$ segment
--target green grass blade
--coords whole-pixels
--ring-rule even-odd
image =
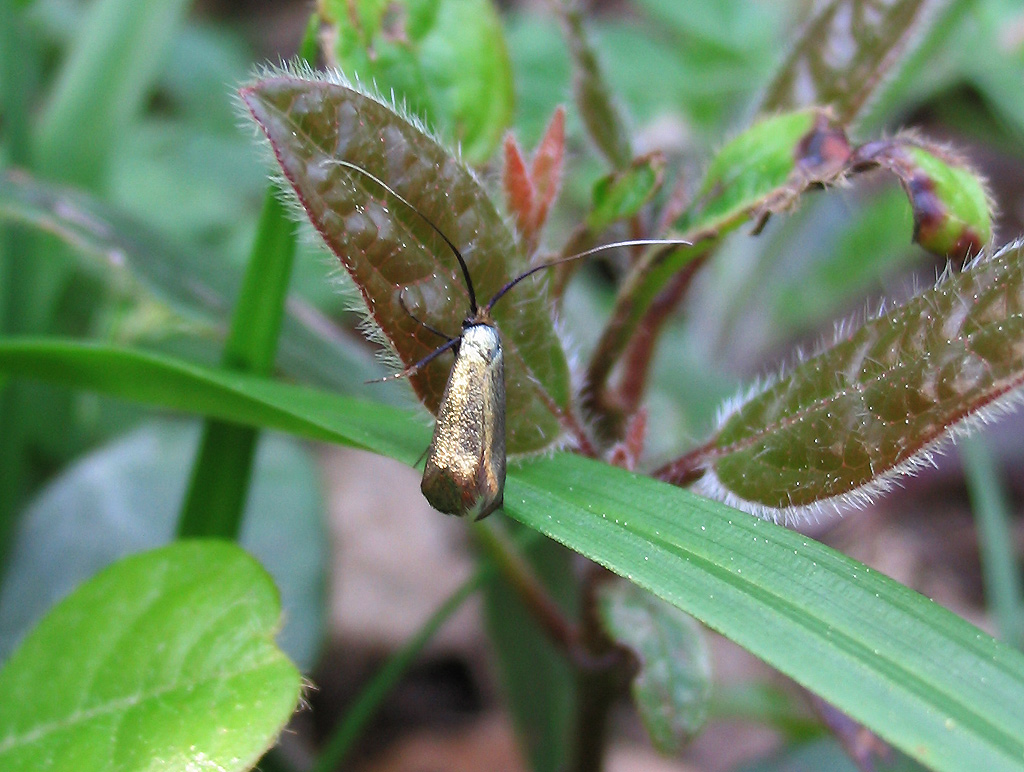
[[[236,304],[222,360],[226,368],[268,376],[273,368],[296,247],[295,228],[273,190],[268,190],[240,295]],[[179,537],[215,536],[236,539],[242,523],[254,456],[258,442],[258,429],[215,420],[206,421],[182,510],[178,531]]]
[[[1024,770],[1024,656],[915,592],[806,537],[665,484],[573,455],[557,454],[510,468],[505,495],[505,513],[626,577],[704,622],[852,716],[910,755],[936,770]],[[406,412],[247,376],[204,368],[166,358],[106,347],[40,341],[0,342],[0,371],[113,394],[167,408],[196,412],[374,450],[412,465],[426,444],[428,432]]]
[[[969,492],[977,523],[985,586],[989,606],[996,620],[1001,639],[1018,648],[1024,648],[1024,587],[1022,583],[1021,566],[1015,555],[1015,547],[1010,520],[1010,508],[1005,488],[999,476],[995,459],[982,437],[969,437],[958,444]]]
[[[324,749],[317,759],[311,772],[329,772],[341,768],[354,744],[385,699],[440,628],[479,588],[488,571],[480,570],[463,583],[434,613],[413,637],[392,656],[360,694],[332,733]]]

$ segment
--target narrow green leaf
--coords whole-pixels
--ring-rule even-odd
[[[570,753],[570,741],[576,694],[572,669],[563,652],[558,650],[538,625],[536,619],[524,605],[517,592],[500,572],[494,572],[484,586],[484,612],[488,635],[493,645],[504,701],[511,715],[522,749],[534,772],[555,772],[566,768]],[[578,584],[572,572],[571,552],[552,542],[546,541],[535,546],[524,556],[540,582],[569,618],[576,618],[574,602],[578,597]]]
[[[707,472],[697,484],[703,490],[774,519],[790,521],[824,505],[854,503],[887,486],[889,479],[918,465],[929,450],[970,418],[1006,405],[1024,380],[1024,317],[1020,314],[1024,290],[1024,245],[1016,243],[946,279],[902,306],[847,333],[830,349],[799,364],[760,391],[738,402],[722,421],[706,460]]]
[[[677,755],[697,733],[706,719],[711,691],[711,670],[710,655],[699,624],[691,617],[634,584],[620,581],[605,584],[600,591],[598,609],[605,627],[614,640],[630,649],[639,663],[639,671],[634,678],[632,692],[640,716],[655,748],[663,753]]]
[[[267,189],[256,237],[246,268],[242,287],[232,315],[230,328],[222,356],[222,363],[226,368],[268,376],[273,368],[296,247],[295,228],[272,189]],[[259,437],[257,429],[208,419],[195,459],[178,526],[178,537],[217,537],[236,540],[241,529],[253,462]]]
[[[434,613],[413,637],[391,656],[369,684],[361,690],[358,697],[335,727],[313,767],[312,772],[331,772],[341,768],[362,732],[390,693],[399,683],[402,677],[441,627],[479,587],[485,575],[483,569],[479,571],[463,583]]]
[[[509,469],[504,512],[658,595],[755,654],[937,771],[954,772],[970,769],[1020,772],[1024,767],[1024,656],[909,589],[804,536],[669,485],[565,453],[531,459]],[[425,429],[408,412],[136,353],[101,347],[39,341],[0,342],[0,371],[98,390],[168,408],[192,411],[370,449],[413,464],[429,440]]]
[[[1010,506],[1005,485],[1001,479],[995,456],[987,446],[984,437],[969,437],[957,444],[977,525],[987,605],[996,622],[1000,638],[1019,649],[1024,649],[1024,584],[1022,580],[1021,563],[1016,553]]]
[[[381,453],[413,465],[430,441],[429,430],[416,422],[410,412],[269,380],[257,376],[203,367],[181,360],[140,351],[109,346],[44,339],[12,339],[0,340],[0,371],[99,392],[191,414],[208,416],[234,422],[289,432],[312,439],[336,442]]]
[[[0,673],[0,764],[6,772],[163,769],[174,770],[210,767],[228,771],[249,769],[272,744],[298,702],[301,685],[299,673],[273,643],[280,612],[277,594],[269,577],[244,551],[224,543],[185,542],[123,560],[99,574],[54,608],[20,646]]]
[[[447,139],[460,145],[466,158],[475,163],[484,163],[492,156],[512,118],[514,97],[509,56],[499,16],[491,0],[438,0],[426,3],[415,0],[339,2],[335,0],[320,4],[329,10],[328,27],[333,44],[327,54],[329,63],[337,66],[351,78],[374,84],[384,93],[393,93],[416,115],[442,128]]]
[[[1024,769],[1024,718],[1018,708],[1024,698],[1024,656],[909,589],[807,537],[660,483],[574,456],[563,454],[522,466],[510,479],[506,491],[505,512],[603,565],[690,614],[801,683],[930,768],[950,772],[975,769],[1019,771]]]
[[[602,73],[598,58],[584,27],[582,10],[576,0],[558,0],[556,5],[562,19],[573,67],[573,81],[575,101],[590,138],[613,169],[625,169],[633,158],[629,132],[620,110],[613,97],[608,83]]]
[[[847,125],[854,121],[890,72],[909,51],[933,16],[949,0],[876,0],[869,5],[853,0],[830,0],[821,6],[806,25],[762,98],[758,112],[766,113],[812,105],[832,105],[840,123]]]
[[[349,86],[312,73],[302,76],[282,72],[242,89],[242,97],[268,137],[283,170],[315,227],[352,277],[364,297],[371,318],[406,367],[420,361],[442,342],[417,319],[450,336],[458,336],[469,309],[467,290],[452,251],[422,217],[364,175],[336,163],[337,158],[361,167],[394,189],[428,218],[463,252],[481,305],[523,269],[525,261],[512,234],[472,173],[436,141],[380,101]],[[515,289],[513,296],[496,306],[493,313],[503,335],[507,399],[506,424],[509,453],[533,451],[552,445],[562,431],[552,406],[566,407],[569,397],[568,368],[539,278]],[[435,413],[447,381],[452,359],[444,354],[409,378],[420,399]]]

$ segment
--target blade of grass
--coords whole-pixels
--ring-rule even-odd
[[[917,593],[807,537],[663,483],[573,455],[559,454],[529,460],[509,469],[504,512],[656,594],[725,635],[935,770],[957,772],[966,769],[1020,772],[1024,767],[1024,656]],[[366,448],[414,465],[429,433],[406,412],[240,374],[199,367],[173,359],[102,346],[26,340],[0,342],[0,370],[146,402]]]
[[[312,772],[328,772],[342,768],[355,743],[387,697],[438,630],[461,606],[472,595],[480,588],[489,571],[485,568],[481,568],[444,601],[414,636],[392,655],[367,686],[362,689],[358,697],[335,728],[312,768]]]
[[[0,15],[5,21],[0,26],[0,105],[6,162],[12,165],[26,165],[30,159],[29,97],[37,74],[38,59],[24,28],[23,16],[16,0],[0,0]],[[0,382],[0,467],[4,472],[0,477],[0,579],[4,576],[11,535],[26,488],[25,421],[23,384]],[[12,224],[6,226],[0,225],[0,334],[24,332],[23,321],[27,317],[22,305],[32,294],[28,289],[32,278],[26,274],[27,256],[32,248],[32,237],[25,229]]]
[[[230,302],[238,294],[244,272],[218,253],[183,243],[80,190],[49,184],[15,171],[0,175],[0,218],[26,224],[56,236],[69,245],[79,268],[117,286],[138,286],[189,319],[212,326],[219,332],[229,326]],[[294,295],[289,298],[276,360],[281,370],[296,379],[351,392],[379,374],[372,366],[372,355],[363,349],[363,341],[346,335],[306,301]],[[395,399],[394,390],[382,389],[375,397]]]
[[[226,343],[222,360],[226,368],[263,375],[269,374],[273,367],[296,246],[295,228],[273,190],[267,191],[256,237]],[[240,530],[259,433],[255,428],[209,419],[205,424],[177,529],[179,537],[217,536],[234,539]]]
[[[995,458],[982,437],[963,438],[958,444],[970,497],[976,518],[986,596],[1002,640],[1018,648],[1024,648],[1024,588],[1020,564],[1016,556],[1010,518],[1010,508],[1005,489],[999,476]]]

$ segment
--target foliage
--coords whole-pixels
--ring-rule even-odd
[[[273,156],[288,198],[347,272],[370,334],[410,368],[460,329],[470,298],[446,236],[464,255],[481,306],[524,269],[622,238],[686,238],[692,245],[631,247],[609,266],[615,285],[571,281],[580,261],[535,274],[494,307],[507,364],[509,452],[525,455],[509,468],[504,514],[521,525],[511,534],[480,526],[481,571],[370,686],[317,765],[339,765],[375,707],[447,613],[481,585],[509,704],[534,769],[598,769],[609,708],[628,685],[656,745],[677,753],[714,708],[699,621],[732,639],[907,754],[899,766],[1024,770],[1024,657],[920,595],[780,523],[867,501],[957,432],[1001,413],[1019,396],[1024,252],[1019,241],[992,247],[1000,221],[986,183],[957,150],[894,126],[925,104],[1019,157],[1024,115],[1019,86],[1024,47],[996,35],[1014,16],[999,1],[827,0],[797,32],[789,5],[638,0],[628,20],[590,17],[572,0],[502,18],[486,0],[321,1],[299,53],[308,62],[319,52],[342,73],[322,74],[302,63],[253,75],[235,34],[214,32],[177,1],[102,0],[75,11],[53,0],[0,1],[0,133],[0,493],[0,545],[7,593],[38,582],[47,601],[115,557],[177,535],[243,539],[266,506],[247,499],[276,470],[282,491],[308,489],[315,470],[308,454],[274,445],[277,465],[254,464],[262,430],[364,448],[414,466],[429,437],[415,414],[395,407],[397,384],[363,385],[382,372],[352,329],[327,320],[340,306],[236,124],[222,84],[233,80]],[[280,609],[267,576],[234,546],[188,540],[115,562],[50,610],[0,669],[0,755],[4,769],[81,768],[95,761],[116,769],[254,766],[298,700],[298,674],[271,642]],[[307,663],[322,621],[315,494],[306,495],[301,536],[285,510],[259,517],[262,550],[286,594],[288,637]],[[842,324],[825,346],[734,396],[737,372],[766,365],[765,353],[820,328],[926,251],[950,268],[907,301]],[[997,495],[980,496],[993,603],[1008,636],[1019,636],[1020,582]],[[140,523],[173,509],[176,524],[135,541],[116,533],[37,582],[49,528],[64,527],[75,545],[107,508],[106,522]],[[140,404],[204,417],[196,458],[174,428],[146,423]],[[445,353],[411,375],[415,396],[434,412],[452,362]],[[162,501],[150,510],[114,489],[124,475]],[[2,657],[31,620],[0,613]],[[986,480],[984,453],[973,453],[972,474]],[[521,542],[538,533],[548,538],[524,556]],[[82,484],[84,467],[101,470],[97,486]],[[573,572],[570,549],[593,562]],[[559,331],[581,341],[570,357]],[[500,173],[500,206],[488,190]]]

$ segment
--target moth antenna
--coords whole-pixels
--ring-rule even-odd
[[[621,247],[653,245],[669,245],[692,246],[692,242],[684,240],[667,239],[663,240],[657,239],[648,240],[642,239],[615,242],[603,245],[566,257],[561,258],[533,267],[510,281],[499,290],[490,300],[484,308],[484,313],[489,313],[497,301],[522,280],[542,270],[561,264],[584,258],[603,251]]]
[[[461,342],[461,338],[452,338],[422,359],[406,368],[400,372],[379,378],[366,381],[367,384],[376,383],[382,383],[407,377],[413,375],[440,355],[456,346]]]
[[[344,160],[335,158],[331,162],[358,172],[376,183],[415,213],[439,235],[450,248],[457,259],[465,281],[469,296],[471,315],[476,317],[478,310],[474,288],[466,262],[458,249],[450,239],[423,213],[414,205],[387,184],[365,169],[357,165]]]
[[[404,298],[405,287],[399,294],[399,303],[406,314],[415,322],[432,333],[448,341],[453,339],[446,334],[423,321],[413,314],[406,304]]]

